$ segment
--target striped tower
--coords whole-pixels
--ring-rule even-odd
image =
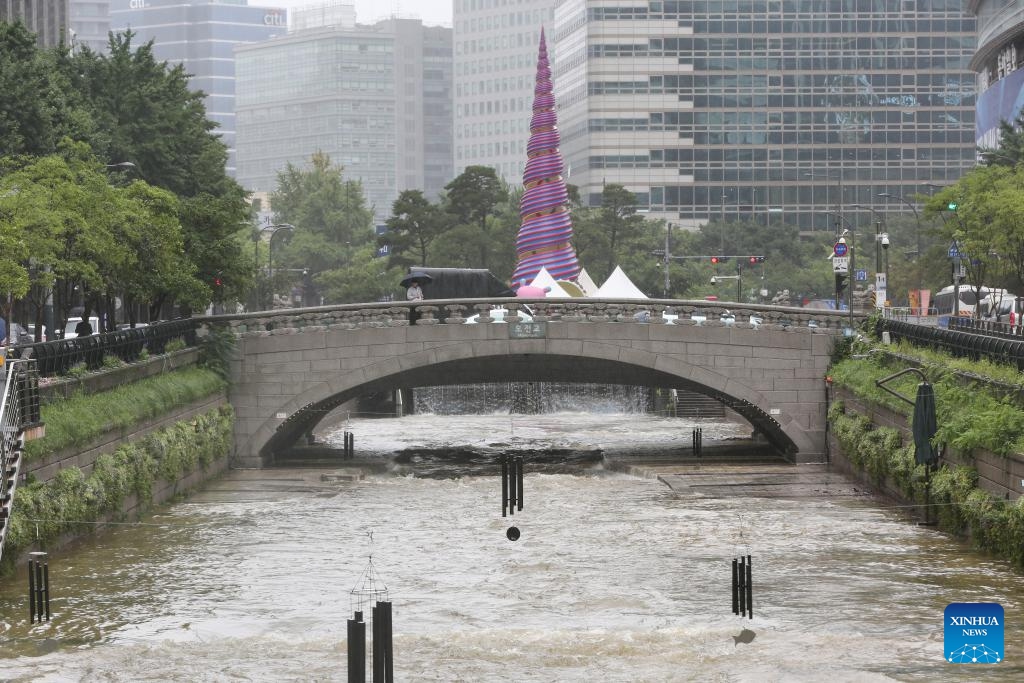
[[[525,281],[529,285],[543,266],[557,280],[575,280],[580,270],[574,249],[571,244],[572,228],[566,185],[562,176],[563,162],[559,149],[560,140],[544,32],[542,28],[540,38],[538,62],[530,137],[527,148],[528,158],[523,177],[524,193],[521,200],[521,226],[516,240],[518,262],[512,280],[516,284]]]

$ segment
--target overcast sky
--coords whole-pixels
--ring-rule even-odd
[[[396,13],[403,17],[420,18],[427,25],[452,25],[452,12],[453,0],[350,0],[346,2],[342,0],[341,4],[355,4],[358,23],[372,23],[379,19],[386,18]],[[318,6],[324,4],[333,4],[339,0],[330,0],[326,3],[315,0],[249,0],[249,5],[273,7],[300,8]]]

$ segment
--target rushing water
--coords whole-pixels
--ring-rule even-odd
[[[53,621],[29,627],[23,574],[0,585],[0,681],[344,681],[350,591],[359,581],[369,555],[394,604],[395,677],[401,681],[730,681],[1023,680],[1024,634],[1020,624],[1024,579],[934,530],[915,526],[896,508],[874,500],[708,498],[677,494],[658,481],[593,469],[575,474],[532,474],[527,464],[524,511],[502,520],[497,479],[464,471],[445,478],[381,475],[357,481],[321,480],[320,470],[235,471],[186,502],[175,504],[139,525],[116,527],[51,558]],[[661,442],[686,444],[691,424],[650,416],[577,415],[440,417],[427,415],[352,423],[357,449],[394,450],[409,446],[467,444],[493,448],[591,446],[617,448]],[[1006,610],[1006,661],[997,665],[953,665],[943,662],[943,610],[949,602],[1000,602]],[[731,613],[730,561],[740,553],[753,556],[755,618],[745,620]],[[705,440],[744,434],[733,425],[704,423]],[[507,541],[504,530],[513,522],[523,531],[519,542]],[[733,641],[744,627],[757,634],[750,644]]]

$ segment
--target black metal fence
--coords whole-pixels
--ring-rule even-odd
[[[71,369],[82,364],[89,370],[96,370],[104,366],[107,357],[115,357],[127,363],[137,361],[145,349],[150,356],[164,353],[168,344],[174,340],[181,340],[187,347],[196,346],[198,321],[190,318],[156,323],[146,326],[80,337],[37,343],[18,345],[9,350],[9,358],[35,358],[39,376],[51,377],[68,374]]]
[[[905,339],[916,345],[934,348],[943,350],[955,356],[969,358],[973,360],[986,359],[1015,366],[1020,371],[1024,371],[1024,338],[1017,335],[1001,335],[987,332],[977,328],[963,329],[958,326],[947,329],[920,325],[896,320],[887,319],[880,321],[881,329],[888,331],[893,340]]]
[[[953,330],[980,332],[985,334],[1009,339],[1024,340],[1024,325],[1018,324],[1011,325],[1007,322],[1001,322],[961,317],[950,317],[948,328]]]

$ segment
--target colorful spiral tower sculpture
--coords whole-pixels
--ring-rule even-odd
[[[541,30],[530,139],[527,148],[528,158],[523,176],[524,192],[521,201],[521,225],[517,238],[518,263],[513,276],[513,283],[518,284],[524,281],[529,285],[543,266],[555,279],[575,280],[580,270],[576,255],[571,243],[572,226],[566,185],[562,177],[563,162],[559,149],[560,140],[544,32]]]

